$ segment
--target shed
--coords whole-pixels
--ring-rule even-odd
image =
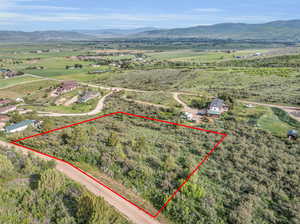
[[[294,130],[289,130],[287,135],[289,139],[290,139],[293,140],[291,139],[296,140],[298,137],[298,131]]]

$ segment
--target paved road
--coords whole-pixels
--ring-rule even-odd
[[[99,183],[83,174],[80,170],[65,162],[59,161],[55,161],[57,162],[56,169],[64,174],[71,179],[85,186],[88,190],[96,195],[104,198],[110,205],[114,207],[121,213],[131,221],[136,224],[159,224],[160,222],[154,219],[149,216],[144,212],[123,199],[118,196],[114,193],[108,189],[99,184]],[[20,150],[26,154],[29,152],[26,149],[4,142],[0,140],[0,146],[2,146],[10,148],[14,147]],[[47,157],[37,153],[33,153],[37,156],[41,158],[47,160],[51,159]]]

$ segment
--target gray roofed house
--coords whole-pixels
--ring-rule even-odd
[[[83,96],[81,96],[78,100],[79,103],[84,103],[90,100],[99,96],[100,94],[97,92],[87,91],[89,92],[85,92]]]
[[[29,127],[30,126],[35,126],[36,123],[38,123],[34,120],[24,120],[24,121],[10,125],[4,128],[7,133],[12,133],[22,131]]]
[[[211,102],[207,111],[207,114],[210,115],[219,115],[224,112],[224,101],[221,99],[217,98],[215,99]]]

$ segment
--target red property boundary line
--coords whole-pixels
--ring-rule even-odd
[[[50,158],[64,163],[74,168],[83,174],[99,184],[112,192],[131,204],[144,212],[148,215],[153,218],[157,218],[158,216],[175,196],[188,181],[195,173],[200,167],[211,155],[215,150],[224,140],[226,138],[227,134],[195,127],[185,125],[171,122],[134,114],[123,112],[114,112],[87,120],[76,123],[55,129],[23,138],[10,142],[15,145],[26,149],[27,150],[37,153]],[[98,120],[98,119],[114,115],[116,114],[124,114],[129,116],[142,118],[145,119],[163,123],[179,126],[215,134],[221,135],[222,137],[214,146],[203,158],[201,161],[187,177],[181,185],[174,192],[168,199],[162,207],[158,210],[156,214],[152,214],[143,208],[137,205],[128,199],[118,193],[109,187],[99,181],[99,180],[85,172],[71,163],[69,162],[36,150],[22,145],[17,143],[18,142],[31,138],[43,135],[70,127],[85,123],[92,121]]]

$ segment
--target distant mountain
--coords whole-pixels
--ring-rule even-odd
[[[296,41],[300,41],[300,20],[291,20],[287,21],[277,21],[261,24],[230,23],[223,23],[214,25],[210,25],[204,26],[204,25],[186,28],[164,29],[141,32],[135,36],[144,37],[195,37],[200,38],[223,39],[238,39],[273,40]]]
[[[89,40],[96,39],[96,38],[90,35],[80,33],[71,31],[38,31],[32,32],[12,31],[0,31],[0,42],[33,42],[54,41],[63,41],[68,40],[66,41],[75,40]]]
[[[92,35],[99,37],[106,36],[122,36],[131,35],[143,32],[157,30],[157,28],[153,27],[142,27],[144,28],[126,29],[108,29],[90,30],[73,30],[76,32],[85,34]]]

